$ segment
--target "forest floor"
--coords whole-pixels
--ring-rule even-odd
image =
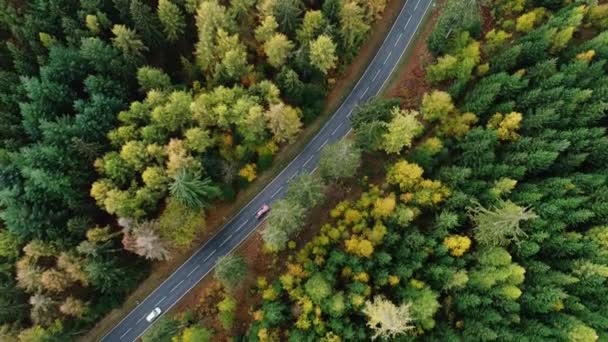
[[[384,16],[373,24],[370,33],[355,59],[344,70],[326,99],[324,112],[301,132],[296,142],[281,149],[275,157],[271,168],[259,174],[257,179],[245,189],[241,191],[233,202],[217,204],[208,214],[206,221],[206,228],[195,240],[192,248],[183,250],[175,254],[171,260],[153,265],[149,275],[127,298],[121,307],[112,311],[101,320],[89,331],[78,339],[80,342],[98,340],[102,337],[156,288],[197,249],[219,229],[285,167],[314,135],[319,131],[355,85],[383,42],[402,6],[404,0],[390,0],[387,4]],[[284,266],[276,267],[271,271],[269,267],[271,258],[262,252],[262,242],[259,233],[255,233],[237,249],[237,253],[244,255],[249,264],[249,277],[235,294],[241,310],[237,313],[235,331],[241,332],[249,323],[249,308],[254,304],[250,289],[256,282],[257,277],[262,275],[270,279],[281,272]],[[417,84],[415,94],[423,94],[423,63],[431,57],[426,50],[425,39],[431,31],[439,11],[435,10],[431,15],[430,20],[426,20],[423,27],[423,34],[416,38],[414,50],[411,48],[396,72],[398,76],[393,78],[386,89],[385,95],[403,97],[404,92],[398,89],[409,84]],[[199,304],[203,299],[208,304],[213,302],[213,308],[217,301],[207,297],[217,294],[217,284],[212,277],[206,277],[170,311],[175,313],[190,309],[205,311]],[[336,199],[345,199],[344,188],[337,191],[330,191],[331,197],[311,215],[317,221],[306,223],[311,227],[299,237],[298,247],[308,241],[318,230],[321,222],[326,222],[328,211],[337,204]],[[356,198],[361,191],[349,188],[348,197]]]

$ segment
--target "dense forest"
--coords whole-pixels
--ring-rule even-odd
[[[0,219],[0,341],[50,341],[74,339],[125,298],[146,275],[151,261],[169,259],[176,249],[190,246],[195,237],[205,229],[205,213],[220,201],[230,202],[238,191],[256,179],[258,173],[268,168],[281,147],[295,140],[300,130],[322,112],[325,96],[343,70],[355,56],[373,21],[380,17],[387,1],[215,0],[34,0],[30,1],[0,0]]]
[[[369,156],[365,160],[382,161],[386,168],[379,180],[370,181],[366,176],[372,168],[364,166],[352,181],[343,181],[342,186],[360,186],[365,191],[358,197],[340,202],[312,240],[299,248],[280,255],[288,262],[280,276],[258,282],[256,291],[262,302],[251,309],[252,323],[246,336],[249,341],[347,341],[376,339],[450,341],[602,341],[608,339],[608,137],[606,133],[608,106],[608,4],[595,1],[495,0],[482,3],[493,20],[491,27],[482,26],[483,18],[476,3],[448,0],[427,45],[436,58],[426,68],[426,79],[435,87],[421,98],[419,108],[400,108],[399,101],[378,99],[367,104],[353,114],[354,143],[344,149]],[[273,218],[280,222],[277,212],[271,214],[267,230],[274,229]],[[218,306],[220,321],[226,314],[226,306]],[[361,159],[345,161],[344,165],[360,165]],[[323,165],[319,166],[321,180],[325,179]],[[231,299],[229,290],[222,303]],[[187,329],[203,329],[195,324]]]
[[[472,1],[447,0],[426,43],[433,58],[425,67],[425,77],[431,88],[414,107],[403,107],[398,99],[374,99],[352,114],[354,138],[325,147],[316,174],[300,176],[290,183],[285,197],[275,203],[261,234],[265,253],[271,261],[264,272],[257,267],[253,283],[245,258],[237,253],[220,259],[215,270],[215,282],[206,289],[196,307],[160,321],[144,336],[143,341],[211,341],[232,336],[245,341],[364,341],[372,340],[489,341],[606,341],[608,334],[608,138],[606,131],[608,108],[608,5],[605,1],[504,0]],[[308,217],[335,192],[347,195],[329,208],[329,220],[318,222]],[[249,317],[245,335],[237,323],[244,315]],[[319,229],[311,239],[303,232],[307,229]],[[253,305],[243,309],[242,298]]]

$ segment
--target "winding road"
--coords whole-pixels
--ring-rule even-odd
[[[290,163],[260,192],[209,240],[201,247],[168,278],[109,332],[100,340],[104,342],[129,342],[134,341],[153,325],[144,318],[156,307],[161,308],[163,315],[207,275],[211,272],[218,258],[228,254],[253,233],[261,222],[255,218],[256,211],[264,204],[269,204],[282,197],[290,180],[301,172],[314,172],[322,149],[325,145],[333,143],[345,137],[351,131],[350,116],[355,108],[378,94],[387,82],[412,40],[431,5],[432,0],[407,0],[382,45],[358,82],[339,108],[318,133]]]

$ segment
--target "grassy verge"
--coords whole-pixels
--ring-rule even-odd
[[[113,310],[95,325],[92,329],[77,340],[84,342],[99,340],[117,324],[124,317],[137,306],[138,302],[144,299],[153,291],[207,239],[220,228],[272,180],[278,175],[281,171],[317,133],[329,119],[355,85],[375,55],[377,50],[382,44],[404,1],[400,0],[391,0],[387,5],[384,17],[374,23],[370,33],[357,56],[346,69],[328,96],[322,113],[310,124],[303,129],[298,138],[293,144],[284,147],[278,152],[273,161],[272,167],[259,175],[257,179],[245,189],[240,191],[235,201],[219,209],[220,217],[213,221],[209,220],[206,231],[197,239],[192,248],[176,255],[171,261],[154,265],[150,274],[128,297],[121,307]]]

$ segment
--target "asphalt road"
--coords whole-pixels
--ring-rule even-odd
[[[269,204],[282,197],[289,181],[302,172],[314,172],[322,148],[343,138],[351,131],[349,118],[357,105],[365,102],[379,93],[398,64],[431,4],[432,0],[407,0],[400,12],[383,44],[361,78],[340,107],[319,132],[305,147],[298,156],[291,161],[286,168],[253,199],[215,235],[199,249],[168,278],[108,333],[100,340],[106,342],[128,342],[136,340],[152,325],[144,318],[156,307],[161,308],[163,315],[212,270],[218,258],[231,252],[254,231],[261,222],[255,218],[256,211],[264,204]]]

